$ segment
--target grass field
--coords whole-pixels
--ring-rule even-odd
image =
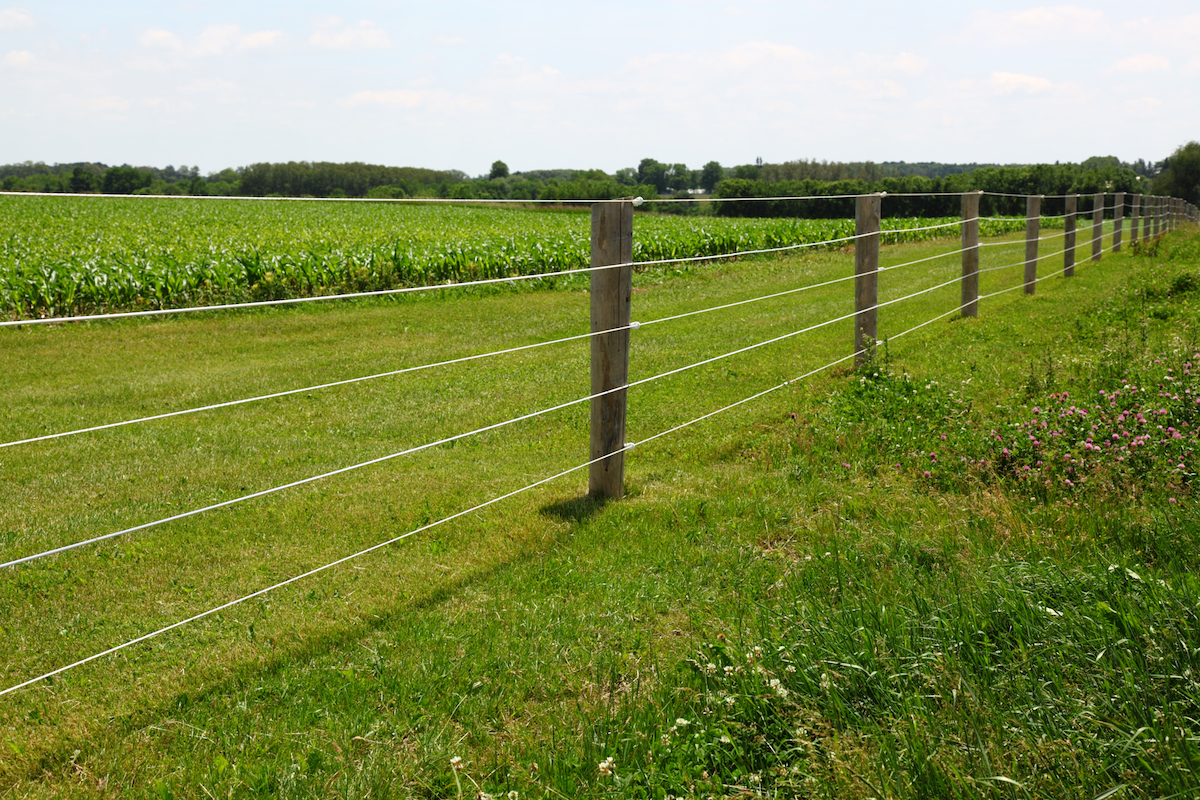
[[[210,797],[697,796],[905,797],[1168,796],[1193,790],[1200,645],[1191,451],[1200,241],[1190,228],[1149,249],[1079,263],[1076,279],[1047,278],[1032,299],[1014,291],[982,301],[979,319],[948,318],[885,345],[869,371],[833,370],[631,452],[627,500],[603,505],[585,498],[586,476],[576,473],[225,612],[0,699],[0,795]],[[587,448],[587,407],[580,405],[470,439],[8,570],[0,578],[1,680],[5,687],[584,462]],[[7,560],[351,464],[587,395],[587,343],[579,342],[218,411],[0,450],[0,559]],[[0,331],[0,442],[585,332],[588,294],[570,287],[556,291],[496,290],[161,320]],[[637,441],[846,355],[852,334],[847,322],[631,390],[629,439]],[[853,311],[850,283],[637,330],[630,376],[635,380]],[[633,318],[644,321],[851,274],[850,253],[829,251],[636,274]],[[1018,442],[1045,410],[1059,414],[1127,386],[1173,384],[1182,401],[1152,395],[1140,412],[1170,408],[1163,426],[1129,462]],[[880,310],[880,334],[889,337],[958,305],[957,285]],[[882,273],[882,301],[955,277],[955,256]],[[923,258],[953,247],[945,241],[888,247],[883,265]],[[984,249],[983,268],[1021,261],[1024,243]],[[983,293],[1018,284],[1020,266],[982,275]],[[1070,466],[1037,464],[1050,451]]]

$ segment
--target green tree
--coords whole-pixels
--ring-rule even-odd
[[[707,192],[711,193],[719,182],[724,179],[724,168],[716,161],[710,161],[704,165],[701,171],[699,182],[700,186]]]
[[[99,184],[98,176],[81,166],[75,166],[72,173],[69,183],[71,192],[76,193],[81,193],[92,192],[96,190]]]
[[[615,177],[617,182],[623,185],[637,185],[638,179],[637,170],[631,167],[627,167],[616,170]]]
[[[1178,197],[1200,206],[1200,142],[1191,141],[1175,149],[1174,153],[1164,161],[1164,167],[1154,181],[1153,186],[1156,194]]]
[[[103,192],[107,194],[133,194],[136,190],[148,187],[151,182],[151,175],[128,165],[109,168],[104,175],[102,185]]]
[[[654,185],[658,193],[666,193],[668,185],[668,166],[650,158],[644,158],[640,163],[638,169],[638,183]]]
[[[501,178],[506,178],[510,176],[509,168],[506,163],[500,160],[496,160],[491,166],[491,169],[488,177],[490,181]]]

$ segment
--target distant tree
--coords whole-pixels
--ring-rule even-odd
[[[668,169],[667,174],[668,185],[670,189],[677,190],[686,190],[694,187],[693,176],[693,172],[683,163],[672,164]]]
[[[631,167],[616,170],[615,177],[617,182],[623,185],[637,185],[638,179],[637,170]]]
[[[733,168],[732,178],[746,180],[756,180],[760,177],[761,166],[746,164],[748,165],[740,165]]]
[[[724,178],[724,170],[718,161],[710,161],[703,166],[699,180],[700,187],[707,192],[711,193],[719,182]]]
[[[96,191],[100,181],[97,175],[87,170],[82,166],[75,166],[72,173],[69,183],[70,191],[74,193],[84,193]]]
[[[132,194],[139,189],[148,188],[151,182],[151,174],[127,165],[112,167],[105,172],[102,183],[103,192],[109,194]]]
[[[496,160],[492,165],[488,178],[492,180],[509,177],[509,168],[506,163],[500,160]]]
[[[668,166],[650,158],[644,158],[640,163],[638,169],[638,183],[654,185],[659,193],[666,193],[668,185]]]
[[[1154,180],[1154,191],[1158,194],[1167,195],[1181,198],[1191,203],[1200,205],[1200,142],[1190,141],[1176,149],[1174,153],[1163,162],[1163,169]]]

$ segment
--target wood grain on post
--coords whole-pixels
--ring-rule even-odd
[[[1114,217],[1113,236],[1112,240],[1114,253],[1121,251],[1123,232],[1124,216],[1125,192],[1116,192],[1114,198]]]
[[[1156,238],[1161,234],[1161,221],[1162,209],[1161,200],[1157,195],[1152,198],[1154,208],[1152,234]]]
[[[960,311],[963,317],[978,317],[979,261],[979,203],[982,192],[969,192],[963,194],[961,207],[962,219],[962,271]]]
[[[1078,194],[1066,195],[1065,202],[1065,215],[1064,224],[1065,228],[1064,245],[1064,277],[1073,277],[1074,272],[1076,237],[1076,215]]]
[[[1034,294],[1036,285],[1040,231],[1040,220],[1042,195],[1032,195],[1027,198],[1026,238],[1024,282],[1024,293],[1030,295]]]
[[[1102,238],[1104,215],[1104,202],[1105,194],[1101,193],[1096,193],[1093,198],[1093,215],[1092,222],[1093,226],[1092,237],[1092,254],[1091,259],[1094,263],[1100,261],[1102,250]]]
[[[1147,244],[1151,237],[1151,232],[1153,209],[1153,197],[1147,194],[1143,199],[1142,241],[1143,244]]]
[[[604,459],[590,464],[589,491],[594,495],[618,499],[623,496],[626,411],[630,332],[627,327],[631,320],[632,265],[591,271],[591,332],[612,331],[591,337],[591,394],[609,393],[591,400],[590,459]],[[591,222],[591,266],[596,267],[619,264],[629,265],[632,261],[632,233],[633,205],[630,201],[593,204]]]
[[[1133,194],[1131,200],[1130,243],[1136,251],[1140,241],[1140,228],[1141,206],[1143,195],[1139,194]]]
[[[856,308],[854,345],[856,366],[862,366],[870,360],[877,338],[878,266],[880,242],[881,194],[858,196],[856,203],[856,233],[855,248],[855,298]]]

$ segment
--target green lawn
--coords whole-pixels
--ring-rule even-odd
[[[1081,239],[1076,279],[1047,278],[1031,299],[1017,290],[982,301],[979,320],[949,317],[881,347],[876,375],[833,370],[636,449],[628,457],[628,499],[603,505],[587,499],[584,470],[0,700],[0,791],[4,796],[379,797],[518,792],[523,797],[714,795],[848,797],[1096,796],[1121,784],[1129,797],[1167,796],[1193,786],[1197,656],[1194,514],[1189,479],[1146,471],[1094,488],[1030,492],[1000,466],[925,472],[927,443],[949,429],[948,453],[988,457],[986,428],[1009,425],[1068,383],[1158,368],[1153,359],[1183,359],[1195,340],[1194,285],[1177,278],[1200,270],[1191,229],[1148,254],[1108,254],[1094,266]],[[6,687],[585,462],[586,403],[482,435],[7,570],[0,577],[1,680]],[[0,559],[9,560],[391,453],[587,395],[586,340],[238,407],[0,450]],[[588,294],[576,283],[554,291],[500,290],[166,319],[0,331],[0,442],[328,381],[586,332]],[[848,321],[630,390],[629,438],[636,442],[846,355],[852,339]],[[852,312],[850,282],[641,329],[633,333],[633,381]],[[653,270],[635,276],[634,318],[642,322],[850,274],[852,254],[828,252]],[[880,310],[880,336],[888,338],[958,305],[957,284]],[[955,257],[881,273],[883,302],[955,277]],[[902,386],[906,371],[923,397],[919,416],[861,388]],[[958,246],[948,242],[886,247],[885,266]],[[1021,261],[1023,241],[983,250],[983,268]],[[982,293],[1018,284],[1021,266],[982,275]]]

